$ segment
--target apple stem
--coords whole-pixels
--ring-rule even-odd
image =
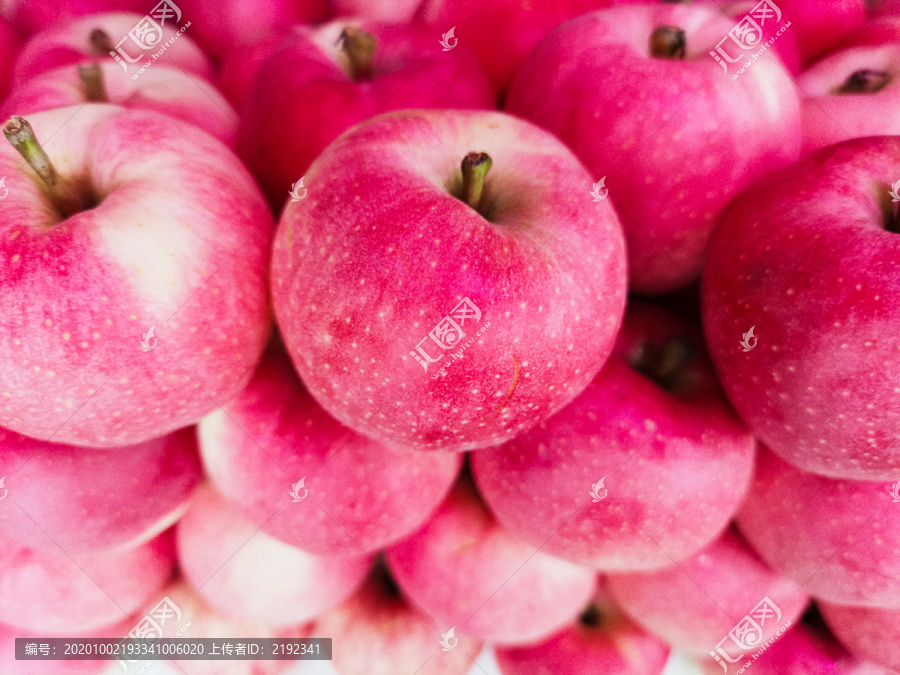
[[[40,177],[50,193],[51,199],[63,215],[67,217],[84,209],[85,205],[74,190],[62,180],[45,152],[38,141],[30,124],[26,119],[15,115],[4,124],[4,134],[12,145]]]
[[[599,626],[602,618],[602,614],[599,608],[595,602],[592,602],[581,614],[579,617],[579,623],[590,628],[595,628]]]
[[[92,64],[80,64],[78,67],[78,72],[84,88],[88,101],[93,102],[109,102],[105,88],[102,70],[99,64],[94,63]]]
[[[350,60],[353,80],[363,80],[372,78],[373,62],[376,49],[376,42],[374,37],[369,33],[355,27],[345,27],[341,34],[341,42],[343,50]]]
[[[868,69],[861,69],[852,73],[844,83],[836,92],[840,94],[874,93],[880,90],[889,83],[890,77],[887,72]]]
[[[94,29],[90,35],[90,43],[92,52],[96,55],[108,54],[114,50],[111,40],[108,34],[101,29]]]
[[[686,40],[684,31],[675,26],[661,26],[654,30],[650,38],[650,51],[652,56],[659,58],[674,60],[684,60],[686,45]]]
[[[463,199],[473,209],[480,211],[481,202],[485,178],[492,165],[492,160],[487,153],[469,152],[461,163],[463,186]]]
[[[669,338],[656,352],[651,352],[645,344],[632,363],[634,368],[655,380],[659,385],[668,390],[676,389],[678,375],[685,364],[694,358],[696,351],[692,342],[686,337],[682,335],[676,335]]]

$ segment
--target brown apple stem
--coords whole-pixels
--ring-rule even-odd
[[[581,614],[579,617],[579,623],[584,626],[590,628],[596,628],[601,624],[602,614],[599,608],[595,602],[592,602]]]
[[[655,380],[659,385],[668,390],[675,389],[678,384],[678,377],[684,365],[694,358],[696,351],[693,343],[686,337],[682,335],[675,335],[668,339],[658,350],[654,351],[644,345],[632,363],[634,368]]]
[[[373,69],[373,62],[376,49],[376,41],[372,35],[356,27],[346,27],[341,34],[342,48],[349,58],[351,66],[353,79],[358,80],[363,80],[371,78]]]
[[[867,69],[861,69],[851,74],[841,87],[837,89],[837,94],[874,93],[880,90],[888,84],[890,77],[887,72]]]
[[[94,29],[90,35],[91,52],[96,55],[104,55],[114,51],[114,47],[108,34],[101,29]]]
[[[900,202],[892,202],[890,204],[890,211],[887,215],[885,226],[886,231],[897,234],[900,233]]]
[[[492,161],[488,153],[469,152],[461,163],[463,186],[463,200],[472,208],[480,212],[481,202],[485,178],[492,165]]]
[[[661,26],[654,30],[650,38],[650,51],[652,56],[659,58],[674,60],[680,60],[684,59],[686,46],[686,40],[684,31],[675,26]]]
[[[108,102],[108,97],[105,88],[102,70],[99,64],[94,63],[92,64],[79,64],[78,71],[88,102]]]
[[[48,156],[39,143],[29,122],[22,117],[14,116],[7,121],[4,126],[4,135],[30,166],[41,178],[50,194],[50,198],[63,215],[67,217],[84,209],[85,206],[79,196],[68,184],[63,181],[55,169]]]

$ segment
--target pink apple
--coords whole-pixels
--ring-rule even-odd
[[[257,187],[237,158],[218,141],[195,127],[151,111],[134,111],[98,104],[37,113],[27,118],[61,181],[52,189],[27,166],[9,143],[0,143],[0,171],[8,190],[0,222],[0,258],[8,262],[0,286],[0,302],[6,309],[0,318],[0,425],[30,436],[66,444],[113,447],[139,443],[193,423],[241,390],[251,375],[270,331],[265,275],[272,230],[271,215]]]
[[[852,138],[879,135],[900,135],[900,42],[889,44],[851,47],[828,54],[819,60],[798,78],[798,85],[805,95],[803,102],[803,152],[807,153]]]
[[[612,601],[600,581],[593,599],[577,620],[545,641],[537,644],[496,648],[496,658],[502,675],[594,675],[602,663],[602,672],[624,675],[659,675],[663,670],[669,654],[669,646],[630,621]]]
[[[598,180],[603,179],[622,221],[628,243],[631,291],[647,294],[669,293],[699,277],[709,236],[729,203],[759,177],[798,158],[800,136],[799,98],[794,84],[777,59],[766,54],[742,73],[709,55],[736,24],[719,10],[699,5],[647,5],[612,8],[584,15],[559,27],[527,58],[509,92],[505,109],[545,127],[565,141]],[[781,24],[770,24],[764,35],[773,38],[787,20],[784,16]],[[738,56],[733,45],[728,55]]]
[[[498,444],[549,417],[580,393],[606,360],[620,323],[625,297],[625,264],[621,228],[610,204],[591,202],[591,177],[543,130],[498,112],[418,111],[382,115],[340,138],[306,173],[307,197],[286,207],[279,226],[272,262],[272,290],[277,319],[296,367],[313,396],[343,423],[373,438],[418,449],[468,450]]]
[[[722,532],[741,503],[751,480],[755,443],[723,397],[697,331],[658,307],[635,302],[629,308],[610,360],[580,397],[553,417],[502,446],[473,453],[471,460],[477,485],[500,523],[544,552],[604,571],[630,571],[661,568],[694,555]]]
[[[45,110],[90,102],[105,102],[131,109],[153,110],[198,126],[208,132],[230,148],[235,150],[238,133],[238,116],[227,101],[212,85],[195,75],[161,64],[143,74],[136,80],[124,78],[118,65],[110,59],[95,65],[85,63],[67,66],[44,72],[16,88],[0,107],[0,118],[7,119],[12,115],[27,115]]]
[[[34,550],[4,539],[0,544],[0,621],[32,632],[47,634],[89,631],[118,621],[140,607],[165,584],[171,574],[175,561],[174,538],[170,529],[147,543],[105,551],[75,554],[59,548],[51,552]]]
[[[8,92],[12,68],[18,53],[20,46],[20,39],[17,33],[11,25],[0,17],[0,102],[4,98]]]
[[[185,511],[194,488],[202,476],[193,429],[186,429],[130,447],[106,449],[90,449],[48,443],[0,429],[0,476],[5,479],[4,489],[0,489],[0,536],[19,545],[57,553],[60,547],[69,552],[94,552],[149,540],[177,521]]]
[[[285,203],[293,184],[306,174],[311,163],[339,134],[381,112],[409,108],[495,108],[497,99],[487,77],[462,48],[443,53],[436,32],[420,26],[339,20],[317,28],[297,27],[293,35],[262,64],[242,110],[242,126],[247,133],[242,138],[242,156],[259,181],[276,211]],[[351,34],[341,37],[345,29]]]
[[[773,637],[780,628],[798,620],[808,602],[808,596],[796,583],[782,576],[767,566],[734,530],[728,530],[718,539],[691,557],[672,566],[652,572],[619,573],[608,578],[608,588],[615,602],[634,620],[675,647],[705,655],[716,647],[745,615],[750,615],[758,623],[762,620],[762,641]],[[733,646],[728,646],[728,654],[733,655]]]
[[[879,18],[884,16],[893,17],[900,15],[900,0],[869,0],[867,3],[869,15],[874,18]]]
[[[31,37],[22,49],[13,69],[12,84],[17,87],[43,72],[63,66],[76,64],[89,59],[116,64],[121,78],[133,78],[146,64],[168,65],[211,81],[214,75],[210,60],[190,38],[190,27],[183,31],[190,17],[183,17],[183,21],[177,23],[172,17],[160,27],[162,32],[151,30],[141,36],[144,41],[141,45],[128,34],[145,18],[139,13],[111,12],[80,17],[56,24]],[[116,52],[119,60],[115,60],[109,52]]]
[[[900,2],[897,2],[897,11],[872,17],[860,26],[844,35],[837,49],[869,45],[881,45],[900,42]]]
[[[347,598],[366,578],[371,562],[370,556],[322,557],[313,555],[279,541],[262,531],[234,505],[228,502],[207,485],[199,489],[189,511],[179,522],[177,530],[180,569],[209,604],[225,614],[272,625],[287,626],[306,622]]]
[[[481,642],[463,635],[456,635],[455,627],[439,625],[403,596],[382,562],[378,562],[362,588],[341,605],[325,613],[315,621],[315,636],[332,637],[334,641],[333,666],[342,675],[396,675],[400,673],[414,673],[418,675],[464,675],[469,672],[481,648]]]
[[[803,586],[812,595],[825,601],[844,604],[900,608],[900,556],[895,555],[900,546],[900,508],[891,502],[891,495],[884,483],[833,479],[801,471],[766,450],[760,453],[753,484],[736,521],[741,532],[767,563]]]
[[[894,269],[900,219],[892,213],[891,186],[900,179],[900,138],[882,137],[854,140],[824,149],[763,181],[740,197],[716,231],[708,254],[702,289],[704,327],[707,343],[727,395],[751,430],[776,453],[802,469],[836,477],[865,480],[896,479],[900,470],[900,418],[893,412],[898,405],[900,361],[894,339],[900,313],[893,298],[898,281]]]
[[[425,454],[383,445],[351,431],[329,416],[303,388],[281,346],[273,343],[251,382],[235,401],[203,419],[199,427],[201,451],[208,474],[221,493],[243,509],[258,528],[291,545],[319,555],[361,555],[392,544],[419,527],[447,494],[460,467],[460,457],[449,454]]]
[[[852,653],[859,658],[866,659],[900,672],[900,608],[884,609],[865,607],[842,606],[822,602],[820,608],[825,620],[840,642]]]
[[[522,643],[544,639],[572,620],[589,601],[594,592],[596,575],[593,571],[553,557],[514,537],[496,522],[480,498],[469,476],[464,475],[447,499],[426,524],[411,536],[387,551],[387,561],[398,584],[414,603],[440,624],[456,626],[459,633],[498,643]]]
[[[85,15],[121,11],[135,12],[140,13],[149,11],[154,5],[153,1],[141,0],[55,0],[51,3],[34,2],[30,0],[5,0],[0,6],[0,12],[24,34],[29,35],[61,22]]]
[[[387,2],[380,0],[332,0],[331,4],[336,16],[360,17],[367,20],[399,23],[411,21],[422,0],[394,0]]]
[[[271,54],[293,34],[291,29],[273,30],[265,36],[251,43],[237,46],[229,51],[223,62],[221,72],[217,83],[220,91],[231,103],[238,110],[242,110],[253,82],[259,70]]]

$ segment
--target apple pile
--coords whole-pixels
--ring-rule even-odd
[[[16,661],[15,637],[332,638],[332,671],[345,675],[819,674],[900,674],[900,3],[893,0],[769,0],[678,3],[619,0],[160,0],[0,1],[0,448],[0,673],[312,673],[313,664],[284,661]]]

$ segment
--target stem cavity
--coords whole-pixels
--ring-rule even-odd
[[[91,50],[94,55],[106,55],[115,50],[108,34],[101,29],[94,29],[90,35],[90,40]]]
[[[373,68],[373,62],[376,49],[376,41],[372,35],[356,27],[347,27],[342,31],[340,40],[341,48],[349,59],[352,73],[353,80],[366,80],[372,78]]]
[[[872,93],[878,92],[887,85],[890,80],[890,76],[887,72],[868,69],[862,69],[856,71],[850,75],[841,87],[837,89],[837,94],[849,94]]]
[[[469,152],[463,160],[461,165],[463,184],[463,200],[472,208],[480,212],[481,202],[485,178],[492,165],[492,161],[488,153]]]
[[[682,335],[675,335],[668,339],[656,350],[651,349],[646,343],[641,345],[636,356],[632,361],[632,367],[655,381],[663,388],[669,391],[677,390],[683,379],[683,366],[693,359],[696,354],[696,349],[693,343],[686,337]]]

